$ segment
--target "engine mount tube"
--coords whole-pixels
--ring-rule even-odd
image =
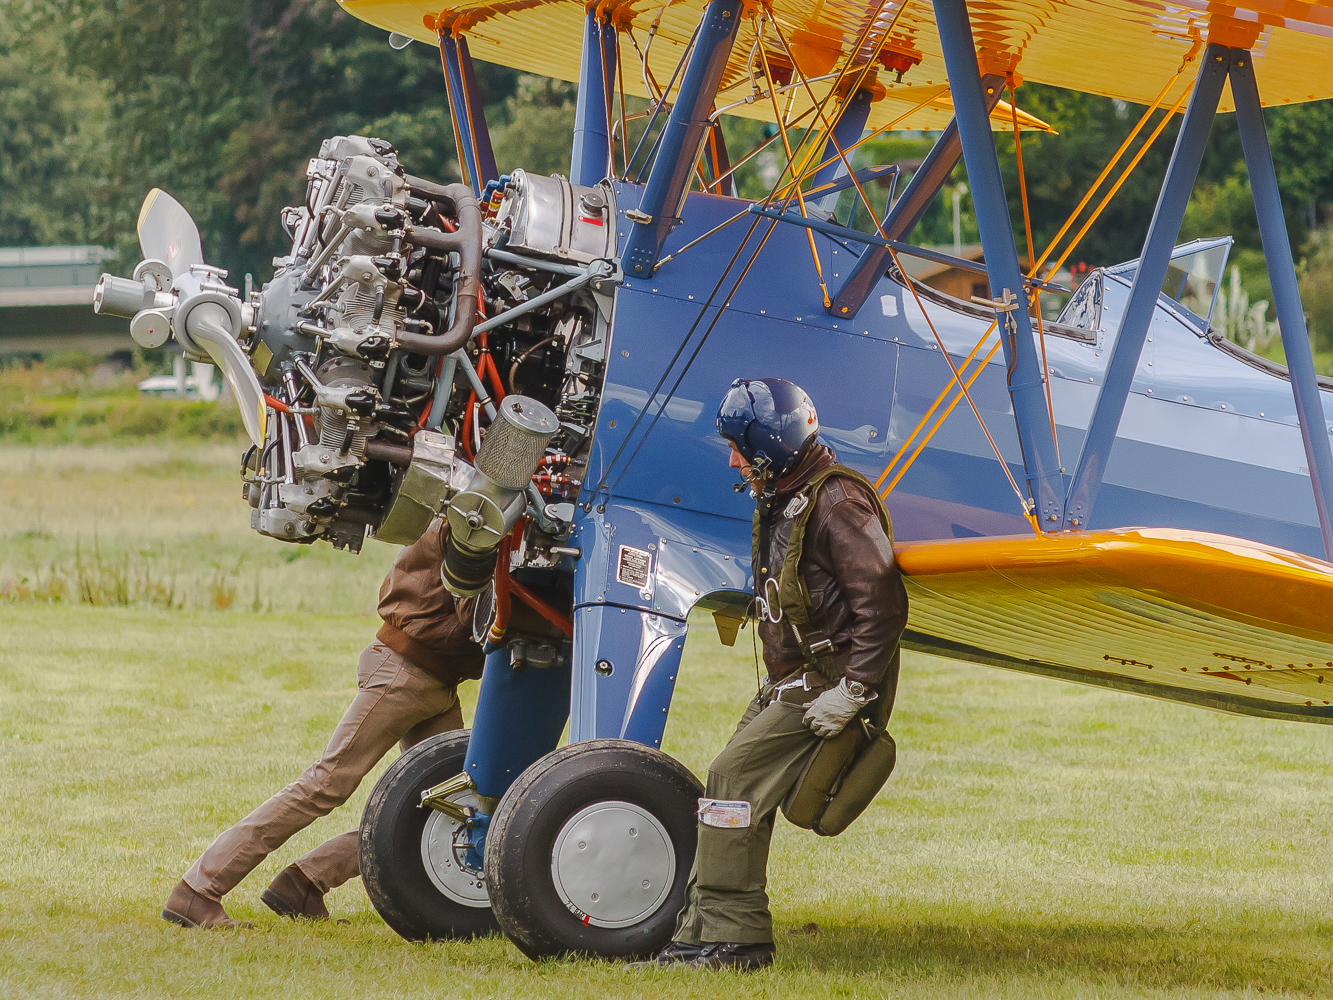
[[[482,256],[482,224],[479,202],[469,187],[463,184],[433,185],[456,205],[459,231],[452,234],[426,228],[413,228],[410,238],[419,245],[459,252],[461,281],[455,293],[457,303],[454,324],[442,334],[428,335],[404,331],[397,335],[397,346],[411,353],[432,356],[451,354],[465,346],[471,338],[476,319],[480,288],[480,271]],[[413,186],[416,178],[409,178],[409,186]]]

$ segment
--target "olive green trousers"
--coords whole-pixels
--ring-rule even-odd
[[[710,766],[706,790],[707,798],[747,801],[752,808],[749,828],[723,829],[700,824],[696,857],[687,890],[686,902],[677,922],[674,940],[695,944],[720,942],[763,943],[773,942],[772,921],[766,889],[766,869],[776,812],[799,777],[820,739],[802,721],[806,705],[769,702],[771,693],[765,689],[750,703],[729,743]],[[813,692],[802,700],[813,700]]]

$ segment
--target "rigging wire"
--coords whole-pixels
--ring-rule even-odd
[[[692,51],[699,32],[701,22],[696,26],[668,83],[656,105],[630,159],[630,163],[622,180],[628,181],[630,169],[637,158],[660,113],[666,106],[670,90],[675,84]],[[642,173],[653,160],[653,156],[665,130],[665,124],[655,138],[646,157],[644,166],[636,179],[636,183],[642,180]],[[646,49],[643,57],[646,65]]]
[[[861,87],[902,14],[907,9],[908,1],[904,0],[894,15],[893,19],[884,31],[869,59],[864,63],[854,86],[847,88],[846,95],[831,122],[824,112],[829,100],[835,96],[855,56],[865,43],[871,30],[888,0],[881,1],[849,55],[824,101],[816,102],[809,82],[797,65],[776,18],[768,11],[770,21],[787,57],[791,62],[812,104],[817,104],[819,118],[824,122],[826,139],[822,135],[811,147],[812,158],[822,141],[831,142],[866,206],[882,238],[883,232],[875,213],[834,132],[834,128],[848,108],[852,99]],[[809,158],[798,182],[798,186],[810,172]],[[831,304],[825,292],[825,307]]]
[[[1029,498],[1025,496],[1019,487],[968,390],[950,356],[946,346],[924,308],[914,282],[903,268],[895,250],[889,248],[896,267],[903,277],[907,287],[912,293],[918,307],[927,323],[944,359],[952,372],[954,379],[970,406],[1005,475],[1019,500],[1025,515],[1036,532],[1041,533],[1039,525],[1032,512]]]
[[[768,60],[761,45],[759,51],[765,77],[770,82],[770,96],[789,164],[794,158],[793,148],[789,140],[786,123],[779,112],[776,97],[773,93],[774,85]],[[826,309],[831,302],[827,289],[819,256],[812,230],[806,229],[806,235],[814,266],[817,274],[823,302]],[[799,203],[800,214],[804,218],[809,218],[803,195],[798,184],[795,190]]]
[[[954,397],[940,417],[935,420],[923,439],[907,457],[904,464],[880,495],[887,496],[902,478],[930,439],[963,397],[950,381],[945,387],[905,440],[902,446],[876,482],[877,488],[892,473],[909,446],[947,396],[953,393]],[[1058,271],[1115,194],[1189,96],[1192,89],[1192,83],[1169,110],[1129,163],[1052,269]],[[1028,277],[1035,277],[1038,269],[1072,225],[1102,182],[1109,174],[1132,141],[1149,119],[1181,73],[1177,73],[1137,124],[1043,254],[1034,264]],[[1000,347],[998,341],[966,381],[969,388]],[[994,320],[963,364],[964,369],[997,325]],[[1190,54],[1181,69],[1190,62]]]
[[[1163,117],[1149,137],[1140,148],[1114,184],[1102,199],[1061,256],[1052,270],[1057,270],[1064,264],[1108,204],[1128,178],[1174,116],[1186,102],[1194,88],[1192,81],[1172,108]]]
[[[1159,108],[1169,92],[1179,79],[1194,57],[1197,50],[1197,42],[1195,49],[1188,53],[1180,69],[1173,75],[1154,100],[1145,110],[1141,117],[1099,174],[1050,243],[1041,257],[1033,262],[1034,269],[1044,263],[1059,242],[1068,232],[1094,195],[1154,113]],[[1192,83],[1186,92],[1192,88]]]
[[[771,219],[767,230],[752,253],[744,268],[733,284],[725,300],[708,326],[692,354],[685,364],[670,391],[659,405],[655,414],[609,490],[608,495],[613,493],[644,444],[661,415],[688,373],[694,361],[698,356],[709,336],[730,304],[741,283],[755,263],[760,253],[775,229],[776,221]],[[706,314],[714,298],[756,229],[761,217],[757,216],[744,238],[740,243],[699,312],[698,316],[692,324],[655,387],[630,427],[616,452],[608,463],[593,493],[599,492],[605,487],[610,474],[620,456],[642,420],[680,356],[691,339],[700,322]],[[867,24],[850,55],[839,76],[839,81],[845,73],[855,52],[859,51],[874,24],[874,17]],[[783,176],[792,166],[792,157],[789,156],[788,163],[779,174],[763,205],[771,204]],[[837,86],[836,82],[819,108],[819,115],[823,117],[822,107],[836,94]],[[899,9],[893,21],[885,33],[885,39],[905,7],[905,3]],[[876,14],[883,7],[887,0],[882,0]],[[862,78],[869,67],[868,62]],[[783,205],[790,202],[790,196]],[[773,21],[776,30],[780,31]],[[807,165],[810,157],[806,161]]]
[[[911,467],[919,455],[953,410],[964,397],[964,393],[955,389],[952,383],[947,383],[936,404],[944,399],[946,395],[952,393],[953,398],[943,412],[933,424],[889,484],[880,494],[882,498],[886,498]],[[986,367],[1002,344],[998,340],[964,383],[969,388]],[[905,443],[899,454],[906,450]],[[990,335],[988,331],[982,342]]]
[[[907,437],[874,485],[880,487],[906,453],[907,448],[914,440],[937,410],[954,389],[952,381],[947,383]],[[965,371],[983,345],[997,326],[997,322],[993,319],[981,338],[961,364],[961,370]]]
[[[1023,159],[1021,135],[1018,123],[1018,112],[1014,74],[1011,70],[1007,75],[1015,146],[1018,181],[1029,261],[1033,263],[1035,256],[1030,210]],[[1041,354],[1041,379],[1044,389],[1057,468],[1063,468],[1060,458],[1057,427],[1052,398],[1043,321],[1040,306],[1040,287],[1032,284],[1028,291],[1024,305],[1030,311],[1035,304],[1039,345]]]
[[[628,171],[628,155],[625,92],[625,80],[623,66],[621,38],[622,32],[618,30],[616,34],[616,55],[619,102],[622,163],[626,171]],[[612,140],[612,158],[614,161],[614,140]],[[613,167],[610,176],[616,177],[616,172]]]

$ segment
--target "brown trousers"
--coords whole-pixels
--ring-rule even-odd
[[[292,836],[348,800],[363,778],[397,742],[404,751],[430,736],[464,727],[456,689],[445,685],[378,641],[362,651],[358,665],[358,692],[318,760],[298,778],[217,837],[183,877],[187,884],[208,898],[220,899]],[[358,831],[354,829],[328,841],[298,859],[295,864],[324,893],[359,875]]]

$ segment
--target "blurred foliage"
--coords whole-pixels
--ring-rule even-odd
[[[0,85],[7,97],[0,125],[0,246],[94,241],[120,249],[119,269],[128,270],[138,258],[133,222],[145,191],[160,185],[182,200],[201,225],[207,255],[238,275],[250,270],[262,282],[285,245],[278,209],[300,199],[306,163],[324,136],[360,132],[390,139],[411,172],[445,181],[459,177],[439,54],[428,44],[390,51],[385,33],[358,20],[329,0],[9,0],[0,4]],[[1025,132],[1022,145],[1035,245],[1042,250],[1144,110],[1122,101],[1027,83],[1018,89],[1017,104],[1051,124],[1054,133]],[[1333,202],[1333,101],[1271,108],[1266,113],[1293,249],[1303,268],[1303,284],[1316,295],[1330,256],[1318,232]],[[477,61],[478,79],[500,170],[567,171],[574,114],[574,86]],[[1234,115],[1217,117],[1181,237],[1234,234],[1243,288],[1252,301],[1271,300]],[[1070,258],[1070,263],[1104,264],[1132,259],[1141,246],[1179,125],[1173,119]],[[769,143],[734,174],[739,193],[751,199],[767,195],[786,161],[773,125],[723,116],[723,127],[734,164],[764,142]],[[936,137],[920,132],[887,134],[868,141],[856,151],[856,165],[899,163],[899,192]],[[961,163],[912,236],[921,243],[953,242],[952,192],[967,178]],[[1020,247],[1025,244],[1013,136],[1002,128],[996,141]],[[632,151],[647,127],[644,101],[630,97],[627,147]],[[977,241],[974,207],[962,196],[963,242]],[[1333,339],[1333,306],[1313,305],[1317,328]],[[876,214],[882,213],[891,181],[884,179],[869,190]],[[656,126],[636,159],[636,174],[656,136]],[[844,193],[838,209],[845,218],[854,196]],[[856,226],[870,228],[862,209]],[[1136,138],[1130,156],[1152,129]]]
[[[127,370],[84,354],[50,354],[42,361],[7,361],[0,365],[0,441],[9,444],[55,444],[75,441],[84,444],[145,439],[238,440],[244,429],[236,406],[203,401],[142,396],[137,388],[138,381],[152,373],[156,367],[143,359]]]

